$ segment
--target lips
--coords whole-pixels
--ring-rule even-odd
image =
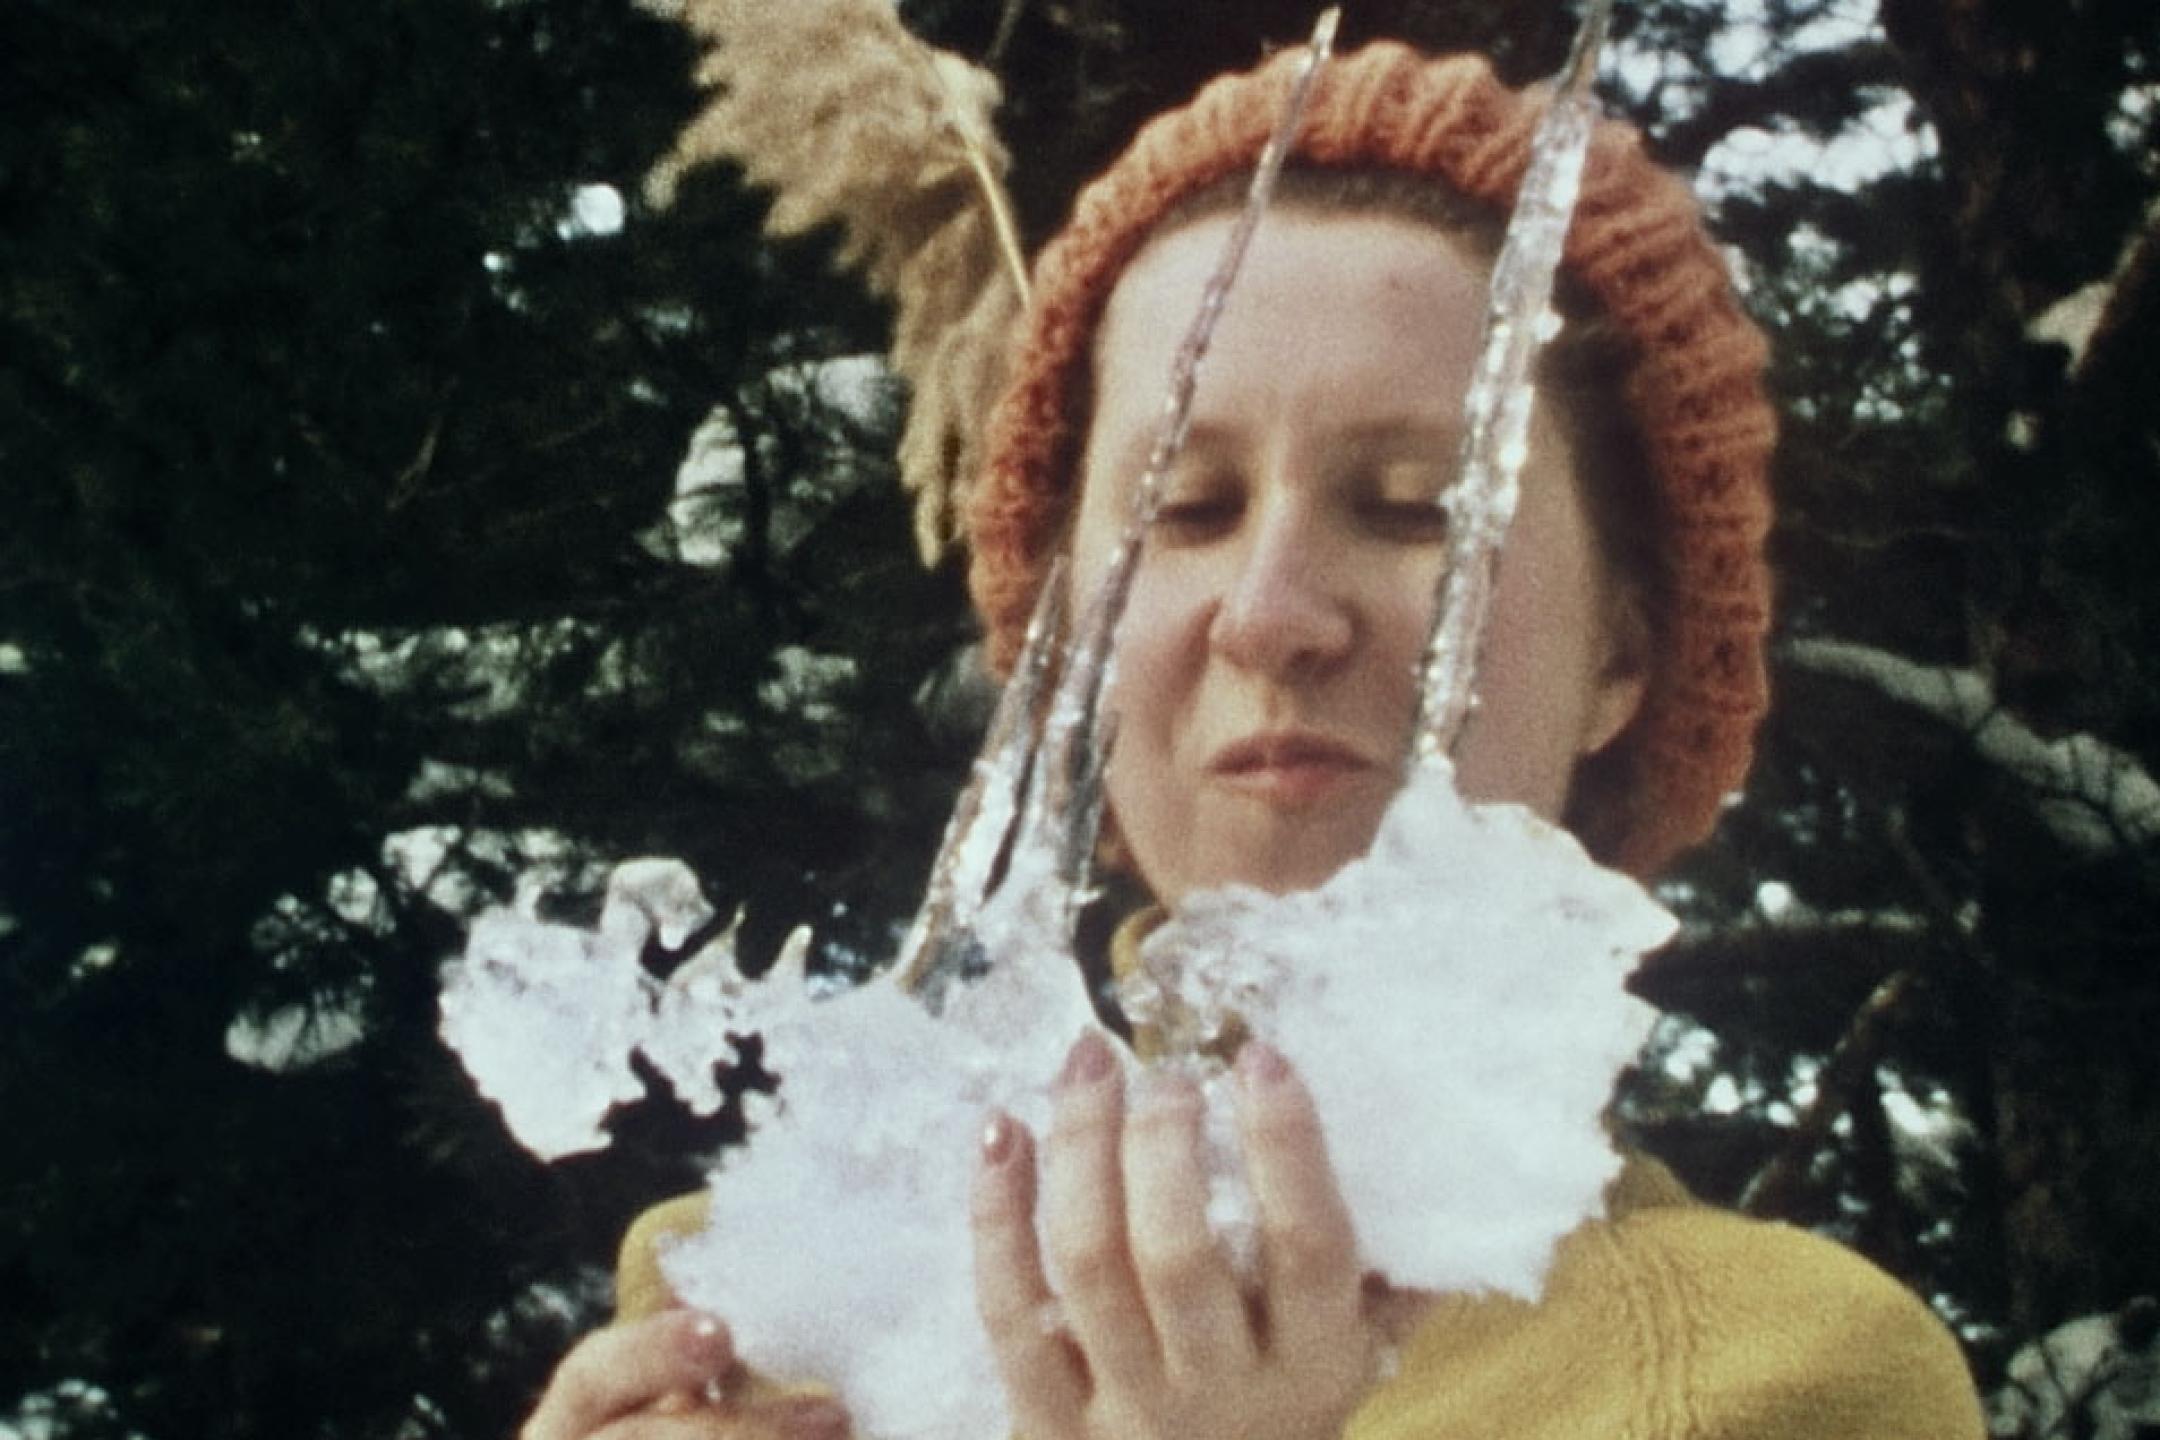
[[[1285,808],[1303,808],[1324,803],[1377,771],[1374,762],[1352,746],[1313,731],[1275,731],[1245,737],[1224,746],[1208,761],[1208,773],[1216,782],[1240,794]]]

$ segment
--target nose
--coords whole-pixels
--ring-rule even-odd
[[[1211,646],[1230,663],[1270,678],[1289,678],[1325,670],[1351,652],[1357,623],[1345,589],[1346,580],[1321,542],[1315,518],[1294,502],[1261,507],[1229,578],[1208,632]]]

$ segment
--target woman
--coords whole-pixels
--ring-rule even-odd
[[[1305,1091],[1274,1052],[1249,1044],[1237,1061],[1247,1164],[1264,1234],[1260,1289],[1242,1291],[1206,1230],[1194,1144],[1198,1098],[1175,1080],[1150,1080],[1128,1101],[1106,1045],[1084,1039],[1067,1062],[1037,1174],[1035,1137],[1001,1116],[987,1126],[974,1204],[979,1305],[1022,1432],[1030,1436],[1978,1436],[1978,1410],[1954,1343],[1914,1297],[1827,1241],[1697,1207],[1650,1161],[1634,1161],[1608,1194],[1608,1215],[1563,1241],[1541,1302],[1397,1293],[1364,1274]],[[1384,43],[1338,61],[1323,78],[1283,185],[1223,317],[1121,638],[1117,746],[1108,780],[1113,852],[1160,905],[1227,880],[1286,890],[1317,884],[1366,847],[1393,788],[1448,525],[1443,508],[1499,223],[1524,165],[1535,109],[1473,60],[1432,61]],[[1571,826],[1601,858],[1646,877],[1704,834],[1745,767],[1763,702],[1765,473],[1773,426],[1761,387],[1763,352],[1680,185],[1648,166],[1625,127],[1608,126],[1594,147],[1562,280],[1569,325],[1552,347],[1458,775],[1471,798],[1518,801]],[[1045,256],[971,516],[972,588],[997,663],[1009,665],[1049,558],[1069,547],[1082,585],[1104,567],[1156,425],[1168,366],[1291,76],[1287,56],[1159,118],[1088,192]],[[847,1419],[834,1401],[738,1383],[701,1398],[731,1367],[723,1328],[666,1306],[650,1253],[655,1234],[692,1221],[675,1211],[636,1231],[625,1247],[623,1322],[574,1350],[532,1420],[529,1435],[840,1435]],[[1120,929],[1110,963],[1132,954],[1145,912]],[[1055,1273],[1064,1325],[1043,1327]]]

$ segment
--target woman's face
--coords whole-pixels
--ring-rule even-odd
[[[1415,677],[1446,552],[1446,521],[1435,500],[1452,475],[1486,292],[1485,274],[1436,231],[1393,218],[1276,210],[1257,233],[1200,373],[1190,438],[1172,474],[1121,631],[1109,797],[1120,835],[1156,896],[1172,903],[1191,890],[1237,881],[1279,892],[1311,887],[1366,850],[1395,787],[1415,701]],[[1558,426],[1542,413],[1535,422],[1520,504],[1503,554],[1473,712],[1457,752],[1461,788],[1473,799],[1516,801],[1557,819],[1577,760],[1608,742],[1631,718],[1643,691],[1639,625],[1621,624]],[[1095,409],[1085,451],[1075,562],[1083,594],[1104,572],[1157,432],[1173,358],[1233,221],[1223,215],[1159,236],[1126,271],[1111,299],[1095,352]]]

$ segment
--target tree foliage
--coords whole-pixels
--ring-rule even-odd
[[[628,1213],[689,1177],[714,1137],[659,1125],[608,1165],[550,1174],[513,1151],[433,1036],[435,977],[468,907],[545,861],[576,901],[584,862],[659,850],[691,858],[762,938],[811,918],[840,946],[867,949],[908,899],[959,762],[912,705],[913,690],[963,634],[952,578],[918,573],[887,453],[899,398],[875,385],[836,404],[837,359],[882,347],[883,317],[828,273],[822,245],[763,245],[757,201],[715,176],[663,218],[644,211],[639,183],[692,106],[686,36],[610,4],[425,2],[301,8],[34,5],[7,10],[4,312],[7,522],[0,526],[0,897],[5,1190],[0,1394],[37,1395],[71,1380],[98,1387],[114,1430],[156,1434],[499,1433],[525,1401]],[[356,1026],[357,1041],[309,1063],[264,1069],[262,1030],[310,1023],[314,1051]],[[723,459],[669,523],[679,464],[701,426]],[[620,229],[577,219],[612,194],[630,211]],[[675,558],[704,539],[714,564]]]
[[[837,967],[877,954],[910,906],[973,737],[946,693],[968,630],[953,566],[922,572],[890,458],[907,397],[856,359],[890,340],[888,315],[830,267],[834,236],[763,240],[764,200],[724,169],[698,172],[656,213],[642,182],[696,108],[690,38],[664,18],[596,0],[371,0],[339,6],[17,0],[0,23],[0,864],[0,1286],[0,1413],[68,1435],[497,1434],[511,1428],[571,1331],[596,1317],[614,1236],[740,1123],[639,1111],[605,1156],[545,1169],[515,1151],[434,1037],[435,977],[473,908],[545,881],[544,906],[589,907],[606,862],[649,852],[689,858],[723,905],[746,904],[749,953],[808,919]],[[1672,1018],[1623,1095],[1623,1117],[1709,1197],[1827,1228],[1907,1277],[1958,1323],[1991,1384],[2017,1344],[2160,1289],[2160,1077],[2144,1039],[2155,1023],[2155,849],[2137,806],[2160,750],[2153,279],[2160,12],[2138,0],[1731,4],[1624,4],[1612,99],[1703,186],[1779,347],[1782,622],[1777,708],[1749,794],[1671,890],[1691,926],[1640,982]],[[912,0],[908,22],[997,72],[1025,238],[1037,244],[1143,116],[1311,25],[1309,4]],[[1573,20],[1554,0],[1352,4],[1346,31],[1486,50],[1518,81],[1556,67]],[[1845,183],[1777,154],[1871,124],[1901,158]]]

